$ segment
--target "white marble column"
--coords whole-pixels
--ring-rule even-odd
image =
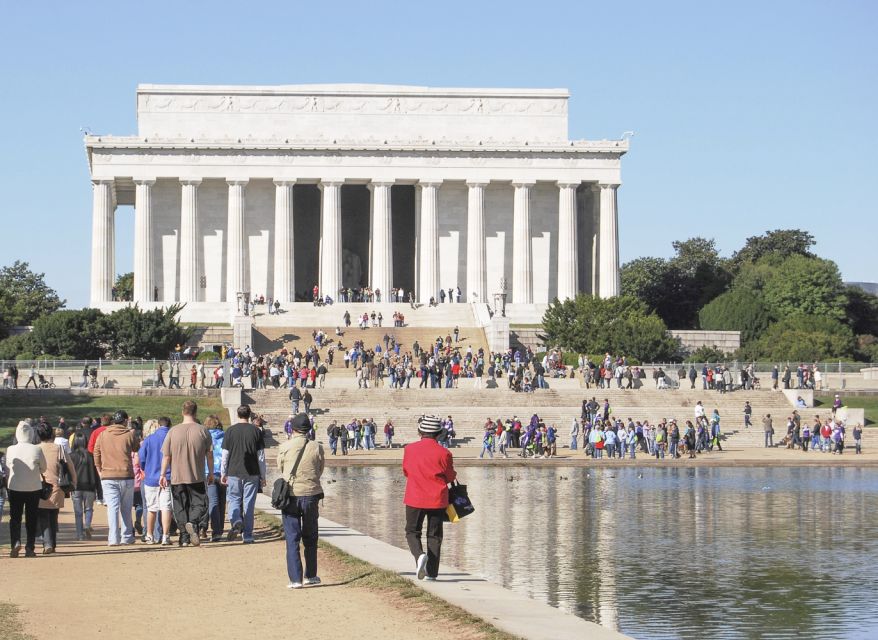
[[[485,209],[484,202],[485,182],[467,182],[468,190],[467,241],[467,275],[465,295],[466,302],[483,304],[487,302],[486,271]]]
[[[91,288],[91,304],[96,306],[100,303],[112,301],[112,288],[114,284],[115,257],[114,237],[115,207],[113,190],[114,186],[114,180],[96,180],[92,182],[93,188],[93,218],[92,241]]]
[[[319,280],[319,296],[330,295],[333,300],[338,300],[340,289],[342,285],[342,237],[340,192],[343,181],[324,181],[320,183],[322,193]]]
[[[199,293],[200,285],[198,270],[198,200],[197,193],[201,180],[197,179],[181,180],[181,212],[180,235],[180,269],[179,302],[197,302],[200,297]],[[171,298],[165,295],[166,300]]]
[[[275,181],[275,207],[274,258],[274,299],[282,303],[295,302],[294,230],[293,221],[293,194],[294,180]]]
[[[513,182],[514,192],[513,215],[513,253],[512,257],[513,265],[512,273],[513,278],[512,303],[521,304],[529,304],[533,303],[532,286],[530,222],[530,195],[534,182]]]
[[[418,276],[419,282],[418,294],[420,303],[427,304],[432,296],[438,303],[439,275],[439,245],[438,222],[438,192],[441,182],[420,182],[421,191],[419,256],[420,260]]]
[[[227,180],[228,188],[228,201],[226,247],[226,302],[237,302],[237,293],[249,291],[249,283],[246,278],[247,266],[247,251],[244,224],[245,200],[245,190],[248,180]]]
[[[557,296],[559,300],[574,299],[578,291],[577,220],[577,211],[576,190],[580,183],[569,183],[559,182],[558,264]]]
[[[140,303],[153,301],[155,281],[154,274],[153,253],[152,188],[155,183],[155,179],[138,179],[134,181],[136,186],[135,199],[135,217],[134,240],[133,269],[134,278],[133,287],[133,301]]]
[[[372,217],[370,226],[371,238],[370,255],[371,259],[370,272],[370,279],[372,290],[380,289],[382,302],[389,300],[390,291],[393,285],[393,270],[391,192],[392,182],[372,182],[369,186],[372,196]]]
[[[600,211],[599,234],[600,243],[599,252],[599,295],[603,298],[617,296],[620,292],[619,252],[618,235],[618,223],[616,199],[617,184],[608,184],[600,183],[599,188],[599,201]]]

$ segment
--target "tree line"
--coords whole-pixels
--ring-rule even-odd
[[[575,300],[551,303],[542,322],[547,343],[583,353],[629,354],[642,361],[662,361],[681,357],[679,346],[666,335],[667,328],[741,331],[742,344],[737,353],[728,356],[741,360],[794,361],[857,360],[867,362],[878,362],[878,298],[855,286],[844,285],[836,263],[813,254],[814,237],[804,230],[774,230],[748,238],[740,249],[727,258],[720,255],[713,240],[698,237],[672,243],[674,254],[671,258],[643,257],[624,264],[621,270],[622,297],[606,301],[582,295]],[[707,348],[694,356],[714,360],[721,355]]]
[[[44,274],[32,272],[27,262],[16,261],[13,265],[0,269],[0,339],[0,360],[26,360],[38,358],[67,359],[130,358],[166,358],[176,344],[185,344],[192,330],[179,324],[176,318],[183,306],[175,305],[165,309],[141,310],[137,306],[127,307],[107,315],[96,309],[66,310],[66,301],[45,283]],[[15,326],[32,326],[32,332],[9,336],[9,329]]]

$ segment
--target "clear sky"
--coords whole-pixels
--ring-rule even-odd
[[[26,259],[76,308],[89,300],[91,186],[79,127],[88,126],[94,133],[135,134],[135,90],[137,83],[264,84],[355,82],[474,87],[564,87],[570,89],[570,136],[575,139],[619,138],[624,131],[635,130],[630,153],[623,158],[623,185],[619,193],[621,255],[623,262],[644,255],[670,256],[672,241],[698,235],[714,238],[727,255],[748,237],[775,228],[804,227],[818,238],[817,252],[838,262],[845,280],[878,280],[875,249],[878,221],[878,2],[871,0],[802,1],[530,2],[502,1],[372,2],[224,2],[220,1],[8,2],[0,4],[0,218],[5,242],[0,264]],[[131,270],[133,218],[129,208],[117,216],[117,272]]]

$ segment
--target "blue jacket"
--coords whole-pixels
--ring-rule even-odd
[[[213,470],[206,470],[208,473],[212,473],[216,475],[220,474],[221,467],[224,435],[224,431],[220,429],[211,429],[207,432],[210,434],[212,440]]]
[[[163,443],[169,431],[169,427],[159,427],[155,432],[144,439],[139,450],[140,466],[144,473],[144,477],[143,482],[146,486],[155,487],[159,486],[162,458],[162,449]],[[166,477],[170,482],[170,465],[166,473]]]

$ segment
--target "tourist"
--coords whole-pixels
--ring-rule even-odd
[[[321,584],[317,572],[317,555],[319,502],[324,496],[320,481],[324,468],[324,452],[321,443],[311,440],[306,436],[312,427],[307,415],[300,414],[295,417],[293,425],[294,436],[279,447],[277,462],[280,477],[287,479],[290,486],[291,502],[282,512],[286,544],[286,562],[290,589],[298,589],[304,586]],[[304,573],[299,550],[300,541],[304,547]]]
[[[228,536],[228,541],[233,541],[242,534],[244,544],[253,543],[253,539],[256,496],[266,483],[266,473],[264,453],[264,441],[262,432],[251,423],[252,414],[249,405],[241,405],[236,411],[239,422],[229,427],[222,444],[221,477],[221,484],[228,487],[229,519],[231,527]]]
[[[206,475],[213,478],[213,482],[207,485],[208,513],[208,520],[210,527],[210,541],[215,542],[221,541],[225,527],[225,522],[227,495],[226,486],[220,482],[225,437],[226,437],[221,420],[215,415],[211,414],[204,419],[203,424],[211,439],[211,462],[206,469]],[[200,538],[206,539],[207,525],[199,531]]]
[[[440,417],[432,415],[422,416],[418,428],[420,440],[404,447],[403,472],[407,480],[404,499],[406,517],[405,532],[409,548],[416,561],[417,578],[435,580],[438,574],[443,534],[443,522],[446,516],[445,511],[448,505],[448,484],[456,480],[452,453],[437,444],[436,439],[443,430]],[[423,551],[422,539],[423,523],[427,520],[427,554]]]
[[[852,432],[852,436],[854,441],[855,450],[855,454],[862,454],[862,427],[859,423],[853,426]]]
[[[42,450],[47,465],[43,473],[43,479],[52,486],[49,495],[41,498],[38,504],[38,513],[39,527],[42,533],[43,555],[53,554],[57,548],[58,518],[59,510],[64,507],[65,497],[65,492],[71,490],[68,486],[62,489],[61,482],[62,471],[66,468],[71,483],[70,487],[75,487],[77,479],[74,466],[60,446],[53,443],[54,431],[50,425],[42,422],[37,426],[37,432],[40,442],[39,446]]]
[[[144,541],[148,544],[162,544],[168,547],[171,543],[170,532],[172,521],[172,507],[171,492],[169,488],[161,486],[162,447],[170,429],[170,418],[162,417],[155,421],[148,421],[145,427],[146,435],[139,450],[140,464],[145,476],[142,480],[146,513],[146,535]],[[165,471],[166,479],[170,479],[170,472]],[[161,538],[157,538],[160,523]]]
[[[98,435],[94,449],[94,457],[95,465],[101,480],[104,499],[107,505],[108,531],[108,546],[130,545],[134,543],[134,532],[132,518],[132,511],[134,504],[134,468],[132,454],[139,450],[140,443],[134,431],[128,428],[129,415],[120,409],[112,415],[111,425]]]
[[[196,546],[200,544],[199,535],[201,530],[207,530],[208,502],[205,481],[209,484],[213,482],[213,475],[206,475],[205,470],[213,465],[212,440],[206,429],[196,421],[197,405],[193,400],[188,400],[183,403],[182,412],[183,422],[171,428],[162,446],[162,464],[160,474],[160,486],[164,488],[171,487],[173,511],[180,532],[179,545],[183,547],[191,545]],[[165,474],[170,468],[170,483]]]
[[[18,557],[21,549],[21,527],[23,514],[26,528],[25,557],[34,557],[36,536],[39,517],[38,513],[42,483],[41,475],[46,472],[48,464],[43,449],[32,441],[35,439],[35,430],[28,421],[20,421],[17,426],[15,436],[16,444],[9,446],[6,452],[6,462],[8,470],[7,490],[10,507],[9,523],[11,552],[10,557]]]
[[[766,414],[762,421],[763,425],[764,433],[764,448],[774,447],[773,440],[774,431],[773,426],[773,422],[770,414]]]
[[[71,495],[73,502],[76,534],[77,540],[91,540],[93,533],[92,523],[93,515],[93,509],[96,497],[96,487],[99,480],[93,456],[87,449],[87,436],[80,431],[72,436],[72,450],[69,457],[75,469],[77,481],[76,488]]]
[[[392,442],[395,431],[393,423],[391,419],[388,419],[385,425],[383,430],[385,437],[385,441],[384,446],[389,449],[393,447],[393,442]]]

